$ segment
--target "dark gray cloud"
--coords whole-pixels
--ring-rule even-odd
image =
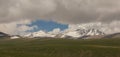
[[[51,20],[62,23],[74,24],[75,23],[84,23],[93,22],[97,22],[99,21],[104,22],[119,21],[120,19],[120,0],[0,0],[0,22],[9,22],[18,20],[27,19],[33,20],[38,19]]]

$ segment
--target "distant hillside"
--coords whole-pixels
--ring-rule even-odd
[[[103,37],[105,38],[120,38],[120,33],[113,33],[115,34],[110,34]]]
[[[3,32],[0,32],[0,38],[6,37],[10,37],[10,35]]]

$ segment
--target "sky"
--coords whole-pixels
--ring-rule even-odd
[[[111,33],[120,32],[120,0],[0,0],[0,31],[10,34],[24,34],[40,30],[51,31],[55,29],[60,29],[61,31],[67,29],[71,29],[71,27],[73,27],[79,24],[79,25],[92,23],[96,24],[101,23],[102,27],[103,25],[104,27],[105,32]],[[108,30],[105,30],[106,29]]]
[[[38,28],[33,31],[36,31],[43,30],[47,32],[51,31],[56,28],[59,28],[60,30],[64,30],[68,28],[68,25],[66,24],[62,24],[51,21],[38,20],[34,21],[33,20],[32,24],[28,25],[31,26],[36,25]]]

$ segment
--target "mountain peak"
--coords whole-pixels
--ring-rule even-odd
[[[106,34],[98,29],[92,28],[93,29],[89,28],[91,29],[87,28],[89,29],[84,29],[78,28],[78,29],[71,31],[67,31],[66,33],[62,33],[65,35],[61,37],[63,37],[70,36],[76,38],[82,37],[85,36],[89,36],[100,35],[104,35]]]

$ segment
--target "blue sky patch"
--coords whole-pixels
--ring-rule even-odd
[[[33,31],[37,31],[42,30],[49,32],[47,31],[51,31],[56,28],[61,28],[59,29],[63,30],[68,28],[68,25],[66,24],[61,24],[56,22],[50,21],[41,20],[37,20],[33,22],[31,22],[33,23],[28,26],[32,26],[35,25],[39,27]]]

